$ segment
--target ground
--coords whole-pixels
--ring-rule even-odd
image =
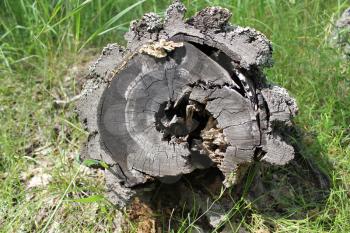
[[[88,137],[74,112],[74,101],[68,101],[79,93],[79,87],[87,65],[107,43],[123,42],[122,36],[131,20],[138,18],[145,12],[153,11],[163,13],[169,1],[148,1],[78,0],[66,1],[2,0],[0,4],[0,213],[0,232],[110,232],[115,231],[121,214],[104,197],[103,177],[98,171],[79,165],[78,159],[80,144]],[[288,1],[230,0],[198,1],[183,1],[189,10],[188,15],[207,5],[220,5],[233,11],[232,23],[253,27],[264,33],[273,43],[275,65],[265,71],[268,79],[288,89],[298,102],[300,112],[295,121],[304,136],[300,154],[312,161],[315,166],[330,177],[330,188],[324,199],[311,198],[302,191],[311,188],[305,182],[298,186],[289,185],[294,179],[306,180],[307,173],[299,173],[298,165],[292,163],[288,167],[269,170],[263,178],[267,188],[262,197],[271,201],[271,205],[253,205],[258,202],[247,198],[234,205],[228,215],[236,218],[229,224],[233,230],[240,226],[251,232],[350,232],[350,109],[350,70],[349,61],[344,60],[339,50],[329,47],[328,40],[335,20],[350,4],[345,0],[332,0]],[[199,215],[195,210],[186,217],[171,220],[179,222],[179,232],[187,232]],[[137,227],[131,220],[129,231],[136,231]],[[278,180],[274,174],[282,174],[283,179]]]

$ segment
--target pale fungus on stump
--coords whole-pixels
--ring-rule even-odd
[[[85,84],[82,95],[77,107],[80,118],[89,133],[89,137],[82,151],[82,157],[105,161],[110,167],[105,170],[108,190],[114,202],[120,206],[124,206],[141,190],[156,181],[175,184],[184,175],[215,167],[222,173],[224,187],[229,187],[236,183],[243,177],[249,165],[257,161],[265,161],[272,164],[284,165],[294,158],[294,149],[289,143],[283,140],[281,130],[292,125],[291,119],[297,112],[296,103],[283,88],[268,83],[261,69],[272,65],[272,46],[265,36],[253,29],[232,25],[228,22],[232,14],[227,9],[216,7],[207,7],[188,20],[184,20],[185,6],[179,1],[174,1],[168,9],[164,20],[154,13],[145,14],[141,19],[131,23],[130,30],[125,37],[128,43],[126,49],[114,43],[108,45],[91,68],[89,78]]]

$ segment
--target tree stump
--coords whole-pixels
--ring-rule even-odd
[[[224,186],[229,187],[243,178],[248,166],[256,161],[265,161],[272,164],[284,165],[294,157],[294,148],[283,138],[281,131],[292,124],[291,120],[297,111],[296,103],[283,88],[268,83],[261,69],[272,65],[272,46],[265,36],[253,29],[232,25],[228,22],[231,14],[227,9],[216,7],[207,7],[188,20],[184,20],[185,6],[179,1],[175,1],[169,6],[164,21],[154,13],[145,14],[141,19],[131,23],[130,30],[125,37],[128,43],[126,48],[110,43],[103,51],[101,56],[90,69],[90,77],[85,85],[77,107],[80,118],[89,133],[89,137],[82,151],[82,157],[105,161],[110,166],[106,171],[107,186],[114,202],[122,207],[136,194],[154,181],[158,181],[175,185],[182,175],[189,174],[210,168],[216,168],[222,173]]]

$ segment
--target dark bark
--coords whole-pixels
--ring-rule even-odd
[[[292,124],[291,120],[297,111],[296,103],[283,88],[268,84],[261,68],[271,66],[271,43],[261,34],[253,29],[233,26],[228,23],[231,13],[226,9],[215,7],[206,8],[187,21],[182,20],[185,8],[179,1],[175,1],[168,9],[164,23],[155,13],[147,14],[140,20],[133,22],[126,36],[128,43],[127,48],[122,48],[117,45],[108,45],[103,51],[101,56],[91,69],[90,78],[85,85],[81,99],[78,104],[78,113],[91,135],[83,149],[83,156],[105,161],[112,167],[106,172],[107,184],[117,204],[124,205],[136,192],[142,190],[139,186],[157,179],[166,183],[172,183],[179,179],[181,175],[190,173],[197,169],[218,168],[226,179],[222,182],[228,187],[235,183],[242,177],[248,164],[258,160],[280,165],[288,163],[294,156],[294,148],[284,141],[279,129]]]

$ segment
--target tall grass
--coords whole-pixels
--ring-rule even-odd
[[[139,1],[129,5],[125,2],[120,4],[113,0],[108,0],[104,1],[100,0],[87,0],[83,1],[79,0],[65,1],[66,0],[49,1],[3,0],[0,4],[2,16],[0,22],[2,34],[1,39],[1,55],[2,62],[8,69],[12,70],[16,64],[25,62],[31,64],[33,60],[37,61],[48,57],[61,55],[67,52],[75,52],[80,50],[87,46],[94,46],[121,39],[122,32],[127,30],[129,21],[132,19],[134,14],[141,15],[142,10],[150,7],[145,4],[141,5],[145,0]],[[107,32],[113,28],[113,33]],[[129,14],[132,10],[133,14]]]
[[[70,200],[95,194],[103,194],[103,186],[97,178],[90,178],[80,173],[75,177],[78,168],[71,158],[79,154],[79,145],[86,136],[74,115],[72,104],[62,108],[54,108],[54,98],[71,96],[77,94],[76,85],[71,71],[74,65],[84,62],[92,56],[88,51],[95,48],[99,50],[107,43],[123,42],[123,33],[127,30],[130,20],[138,18],[145,12],[154,11],[162,14],[169,2],[164,0],[127,1],[123,0],[1,0],[0,6],[0,229],[4,232],[26,232],[46,230],[69,232],[109,232],[113,229],[114,207],[104,201],[89,203],[72,203]],[[341,59],[338,51],[328,47],[327,40],[334,20],[349,3],[345,0],[211,0],[183,0],[188,9],[188,16],[207,5],[218,5],[229,8],[233,12],[232,23],[254,27],[266,34],[273,42],[275,66],[265,71],[269,79],[287,88],[297,99],[301,112],[296,121],[298,126],[314,136],[305,149],[304,156],[308,156],[331,172],[332,188],[326,204],[315,211],[314,215],[298,220],[290,219],[284,216],[276,217],[265,216],[264,213],[255,212],[252,218],[243,219],[241,224],[254,231],[265,229],[266,225],[273,224],[277,232],[350,232],[350,203],[349,199],[350,167],[350,127],[350,80],[349,63]],[[27,190],[25,176],[33,167],[39,165],[45,168],[47,161],[54,164],[49,166],[53,181],[44,189]],[[31,146],[35,148],[47,147],[45,154],[36,157],[28,154],[28,150]],[[334,166],[330,167],[324,161],[329,161]],[[188,229],[185,222],[182,229]]]

